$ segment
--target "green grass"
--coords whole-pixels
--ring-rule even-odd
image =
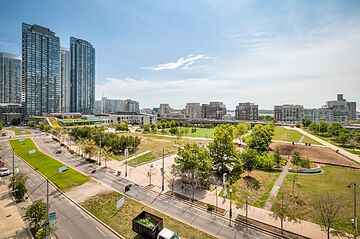
[[[54,117],[48,117],[49,120],[54,128],[61,128],[61,127],[58,122]]]
[[[344,149],[347,151],[353,154],[360,156],[360,150]]]
[[[196,132],[192,133],[192,129],[194,128],[186,128],[190,131],[184,136],[195,137],[212,138],[214,138],[214,129],[210,128],[212,129],[206,128],[195,128],[196,130]]]
[[[300,216],[300,219],[308,220],[314,222],[316,222],[313,215],[313,208],[312,204],[314,200],[325,193],[332,193],[339,197],[339,201],[344,206],[340,212],[341,222],[334,227],[337,229],[343,230],[350,233],[353,231],[350,219],[351,220],[353,213],[353,191],[347,187],[350,183],[355,182],[359,185],[360,181],[360,171],[358,170],[333,166],[321,166],[324,172],[320,174],[298,174],[298,183],[294,190],[304,204],[303,206],[298,206],[301,211],[306,214]],[[288,193],[292,193],[293,180],[296,174],[289,174],[284,181],[281,189]],[[357,209],[358,216],[360,212],[360,208]],[[359,202],[359,196],[358,198],[358,204]]]
[[[16,136],[17,135],[24,135],[31,134],[31,131],[30,130],[26,130],[17,128],[8,128],[5,130],[9,130],[14,132]]]
[[[192,239],[211,239],[216,238],[199,230],[179,221],[160,212],[129,198],[126,198],[124,205],[117,212],[116,205],[116,201],[120,198],[121,194],[116,192],[110,192],[112,193],[101,194],[85,201],[82,205],[93,214],[115,230],[125,238],[132,239],[141,239],[136,233],[132,231],[132,219],[133,219],[144,210],[163,218],[163,226],[173,231],[178,233],[181,238]]]
[[[322,144],[317,141],[307,136],[304,136],[303,143],[310,143],[314,145],[320,145]]]
[[[279,175],[279,172],[269,172],[256,170],[250,173],[250,177],[246,176],[249,174],[245,173],[241,174],[241,179],[234,183],[233,187],[233,191],[232,200],[239,206],[245,205],[246,194],[251,198],[248,200],[248,204],[256,207],[263,208],[268,200],[269,194],[275,182]],[[223,189],[219,194],[219,196],[223,197]],[[230,198],[229,192],[227,197]]]
[[[129,161],[129,165],[132,166],[138,165],[144,163],[148,162],[152,160],[156,159],[156,156],[151,152],[144,154]]]
[[[22,142],[18,140],[11,140],[10,143],[14,150],[17,155],[18,155],[30,164],[36,169],[44,175],[52,182],[61,189],[67,189],[71,187],[80,185],[90,180],[90,178],[69,167],[67,171],[58,175],[58,168],[65,166],[62,163],[39,151],[39,150],[31,139],[29,138]],[[29,154],[28,152],[33,149],[37,151],[33,154]]]
[[[293,142],[297,143],[302,136],[303,135],[299,132],[295,130],[290,130],[285,128],[281,126],[276,126],[274,129],[274,135],[272,139],[274,140],[278,140],[283,141]]]

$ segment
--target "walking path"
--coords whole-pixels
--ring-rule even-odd
[[[302,136],[299,140],[298,142],[300,145],[303,141],[305,137],[303,134]]]
[[[283,170],[275,182],[270,192],[269,197],[265,205],[264,209],[270,211],[276,198],[278,193],[285,178],[288,173],[288,170],[290,166],[290,161],[287,161],[287,163],[283,169]]]
[[[349,152],[345,150],[340,147],[334,145],[324,140],[309,133],[299,128],[295,128],[294,130],[296,130],[305,135],[317,141],[327,147],[336,151],[338,150],[338,154],[339,153],[350,159],[359,163],[360,163],[360,157]]]

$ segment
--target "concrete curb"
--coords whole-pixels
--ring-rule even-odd
[[[112,232],[117,236],[122,239],[126,239],[125,238],[109,226],[105,223],[99,219],[94,215],[75,201],[70,197],[67,195],[54,184],[49,180],[49,183],[59,192],[70,201],[89,215],[94,219],[97,221]],[[23,162],[24,162],[36,172],[40,175],[45,179],[47,179],[42,173],[37,170],[30,164],[25,160],[14,152],[15,155],[19,158],[23,160]],[[35,142],[34,142],[36,146],[37,146]],[[12,147],[10,143],[11,149]],[[39,148],[38,150],[40,151]],[[56,160],[55,158],[54,160]]]

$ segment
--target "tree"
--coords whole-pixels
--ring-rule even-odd
[[[150,125],[144,125],[143,128],[144,132],[149,133],[151,128],[150,129]]]
[[[44,130],[45,128],[45,123],[44,122],[40,122],[38,127],[39,127],[40,130]]]
[[[213,164],[209,154],[208,150],[196,144],[186,144],[183,148],[179,148],[178,155],[175,159],[175,167],[177,171],[181,176],[186,178],[189,182],[192,188],[192,199],[194,199],[196,185],[201,184],[205,182],[210,178]]]
[[[37,200],[27,207],[25,214],[25,219],[29,221],[29,225],[34,235],[43,227],[45,226],[46,216],[47,218],[46,211],[46,205],[43,200]]]
[[[129,131],[128,127],[128,123],[126,122],[121,122],[119,124],[118,122],[115,126],[115,129],[118,131]]]
[[[296,202],[291,198],[287,195],[286,195],[284,191],[279,191],[280,197],[276,198],[273,205],[272,210],[273,212],[269,215],[276,219],[276,220],[280,219],[281,228],[281,232],[283,235],[283,225],[285,221],[294,222],[299,222],[299,221],[296,216],[297,216],[298,211],[295,205]]]
[[[292,155],[292,159],[291,160],[292,164],[296,165],[300,165],[302,159],[301,154],[297,151],[293,151]]]
[[[317,198],[313,204],[314,211],[314,217],[317,222],[327,234],[327,238],[329,239],[331,234],[336,235],[340,233],[332,228],[336,223],[340,222],[340,215],[343,208],[341,200],[333,195],[328,193],[324,193],[326,194],[319,194],[321,195]]]
[[[208,147],[210,151],[210,155],[213,160],[215,169],[222,174],[229,171],[229,169],[233,161],[233,157],[235,156],[235,148],[233,142],[233,127],[227,124],[223,124],[215,127],[214,132],[214,137],[213,141],[209,143]]]
[[[276,165],[276,167],[280,167],[281,166],[282,158],[278,147],[275,148],[274,157],[274,161]]]
[[[28,121],[27,124],[28,127],[35,127],[35,122],[33,121]]]
[[[85,154],[90,158],[94,156],[95,152],[97,149],[96,143],[95,141],[91,139],[87,139],[84,143],[84,147],[83,149]]]
[[[244,170],[248,172],[248,177],[251,172],[252,171],[256,168],[258,161],[257,163],[257,158],[258,154],[256,150],[250,148],[248,149],[247,149],[241,153],[241,156],[240,156],[242,160]]]
[[[250,124],[248,123],[240,123],[238,124],[237,124],[234,130],[234,137],[237,138],[241,138],[241,136],[242,136],[246,133],[247,133],[250,128]]]
[[[349,141],[350,137],[350,134],[347,132],[344,132],[340,133],[338,137],[335,139],[344,146],[345,146],[345,144]]]
[[[252,132],[249,139],[247,141],[247,147],[255,150],[259,153],[262,153],[267,151],[269,146],[270,145],[273,133],[273,129],[271,126],[267,125],[265,126],[261,125],[257,125],[253,127]]]
[[[51,128],[52,129],[50,125],[44,125],[43,129],[46,133],[50,132]]]
[[[354,152],[355,149],[358,145],[358,143],[355,137],[351,137],[348,141],[350,145]]]
[[[314,133],[320,132],[319,131],[319,124],[315,122],[311,122],[313,123],[310,123],[309,128],[309,130],[313,132]]]
[[[103,156],[104,156],[103,158],[105,162],[105,167],[107,167],[107,166],[106,162],[112,160],[112,158],[114,155],[112,152],[112,151],[111,147],[105,146],[104,146],[102,150]]]
[[[312,122],[311,120],[307,118],[303,118],[302,121],[302,123],[304,127],[308,127]]]
[[[319,130],[321,134],[324,134],[328,132],[328,130],[329,124],[327,122],[321,121],[319,124]]]
[[[335,137],[339,136],[339,134],[345,131],[345,129],[340,123],[336,122],[329,124],[328,131],[329,135]]]
[[[9,188],[12,188],[13,190],[12,194],[13,194],[17,202],[23,200],[24,197],[27,192],[26,186],[25,185],[28,178],[25,173],[17,173],[19,174],[15,174],[12,178],[11,176],[10,181]]]

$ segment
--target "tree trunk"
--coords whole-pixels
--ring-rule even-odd
[[[281,218],[281,233],[283,236],[283,220],[285,219]]]
[[[330,239],[330,227],[328,227],[327,230],[327,238]]]

